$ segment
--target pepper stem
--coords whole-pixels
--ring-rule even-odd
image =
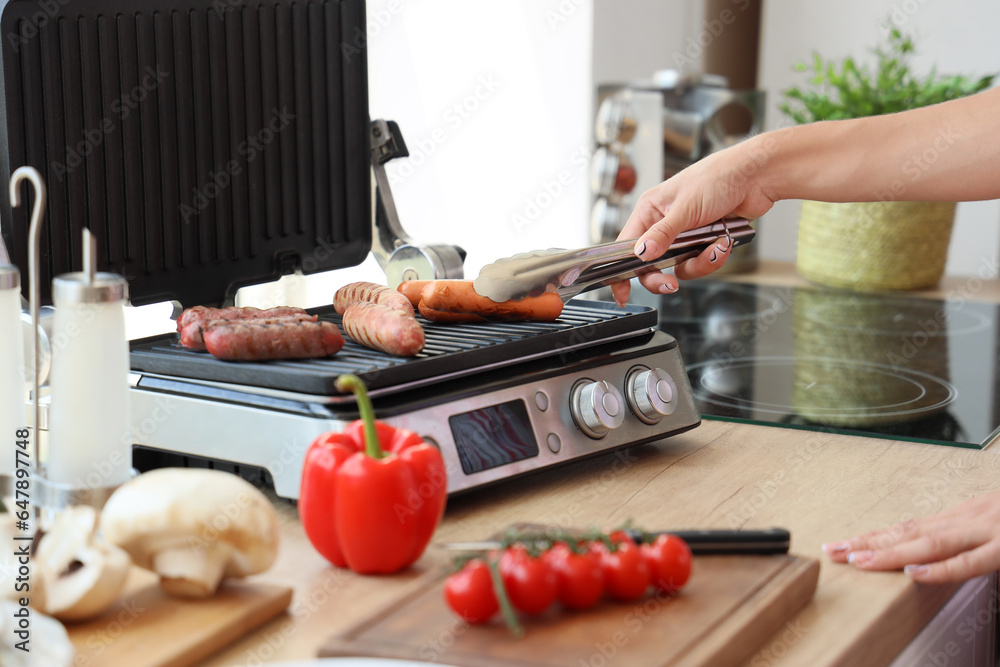
[[[365,449],[365,454],[374,459],[380,459],[386,457],[386,452],[381,448],[375,424],[374,410],[363,381],[358,376],[351,374],[341,374],[335,382],[335,387],[338,391],[345,392],[350,391],[355,395],[361,419],[364,423]]]

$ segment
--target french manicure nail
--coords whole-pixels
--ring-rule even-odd
[[[848,557],[848,562],[852,564],[862,565],[872,560],[875,554],[874,551],[868,550],[863,550],[861,551],[855,551],[850,553]]]
[[[926,573],[929,569],[929,565],[906,565],[904,568],[904,572],[908,575],[918,575]]]
[[[659,290],[662,293],[676,293],[679,288],[666,283],[660,285]]]
[[[822,550],[828,554],[839,554],[848,550],[849,546],[848,542],[836,542],[834,543],[827,543],[822,545]]]
[[[645,241],[644,241],[638,245],[635,250],[635,255],[641,258],[645,251],[646,245]]]
[[[730,237],[726,236],[721,238],[720,242],[717,246],[720,250],[725,251],[729,249],[731,241]]]

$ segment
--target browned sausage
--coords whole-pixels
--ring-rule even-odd
[[[337,353],[343,346],[344,340],[337,326],[329,322],[316,322],[281,319],[274,322],[263,323],[258,321],[229,321],[213,326],[204,332],[204,342],[207,349],[213,356],[226,360],[243,361],[254,361],[278,359],[296,359],[325,357]]]
[[[180,335],[180,345],[191,349],[202,350],[206,349],[203,336],[205,331],[220,324],[231,323],[234,319],[203,319],[193,321],[183,328]],[[303,313],[283,317],[243,320],[250,322],[269,324],[277,323],[283,321],[307,321],[314,322],[318,319],[316,315]]]
[[[404,281],[397,286],[397,291],[404,295],[415,309],[418,308],[422,290],[428,284],[434,281],[426,280],[411,280]]]
[[[256,319],[263,319],[307,314],[303,308],[282,306],[264,310],[253,307],[244,307],[214,308],[202,306],[196,306],[184,310],[177,320],[177,331],[181,332],[186,326],[195,321],[209,319],[243,320]]]
[[[563,308],[562,300],[554,293],[547,293],[537,297],[530,297],[517,301],[496,302],[475,292],[472,281],[462,280],[436,280],[425,286],[421,292],[421,305],[432,311],[459,313],[473,313],[488,320],[513,321],[530,321],[549,322],[558,318]]]
[[[409,300],[397,291],[386,286],[370,282],[355,282],[344,286],[337,290],[334,296],[334,305],[337,313],[343,315],[349,306],[355,303],[362,303],[367,302],[380,304],[400,311],[414,317],[414,310]]]
[[[437,323],[480,323],[488,321],[477,314],[471,313],[458,313],[434,310],[429,308],[422,302],[419,302],[418,308],[420,315],[430,321]]]
[[[425,335],[422,327],[415,317],[380,304],[363,302],[350,305],[343,315],[343,326],[349,337],[364,346],[399,356],[414,356],[423,349],[425,342]]]

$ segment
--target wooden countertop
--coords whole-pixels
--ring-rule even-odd
[[[994,445],[976,450],[706,420],[695,430],[623,453],[611,454],[515,480],[450,501],[436,541],[476,539],[518,521],[577,526],[615,524],[630,518],[647,527],[786,527],[792,531],[792,553],[819,558],[822,564],[818,589],[811,603],[762,647],[752,664],[785,665],[881,665],[895,657],[958,588],[954,586],[917,586],[901,573],[862,573],[849,566],[830,563],[821,553],[821,544],[948,507],[996,488],[1000,479],[1000,449]],[[429,551],[410,572],[390,577],[362,577],[330,567],[307,542],[291,504],[280,503],[285,538],[277,565],[258,580],[294,586],[296,594],[288,612],[202,664],[217,667],[314,658],[319,645],[365,613],[405,591],[437,556]],[[948,277],[937,289],[917,295],[1000,301],[1000,281]],[[731,276],[727,280],[792,285],[801,283],[792,266],[766,262],[757,273]]]

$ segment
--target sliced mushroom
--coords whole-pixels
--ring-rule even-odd
[[[126,550],[136,564],[159,574],[161,585],[167,593],[181,597],[199,598],[214,595],[222,578],[247,576],[267,570],[276,559],[280,535],[277,512],[264,494],[247,482],[230,473],[206,469],[165,468],[141,474],[115,491],[103,510],[100,527],[107,539]]]
[[[7,667],[70,667],[74,662],[75,650],[62,623],[37,611],[31,613],[28,629],[22,628],[20,624],[22,609],[16,602],[0,601],[0,665]],[[18,643],[24,640],[20,632],[25,632],[29,642],[26,646],[28,652],[17,647]]]
[[[34,556],[45,591],[43,603],[34,606],[62,621],[81,621],[98,616],[117,601],[125,584],[131,562],[127,553],[96,535],[97,513],[93,508],[81,506],[63,510],[37,543],[38,547]]]

